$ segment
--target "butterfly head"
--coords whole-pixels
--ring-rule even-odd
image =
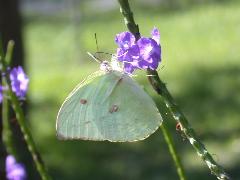
[[[89,56],[93,58],[93,59],[99,63],[100,63],[100,70],[107,72],[109,72],[113,70],[117,71],[124,72],[123,68],[118,61],[116,56],[113,54],[102,52],[97,52],[94,54],[105,54],[113,56],[111,57],[111,61],[110,62],[106,60],[102,60],[94,55],[88,52],[87,52]]]
[[[108,61],[105,60],[101,62],[100,66],[100,70],[107,72],[111,71],[112,69],[112,68]]]

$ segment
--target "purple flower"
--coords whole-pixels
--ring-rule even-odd
[[[0,104],[2,102],[3,98],[2,90],[3,90],[2,86],[0,84]]]
[[[135,44],[132,45],[132,46],[126,49],[124,48],[117,48],[117,52],[118,60],[122,62],[126,61],[128,62],[137,61],[139,58],[139,47]]]
[[[19,67],[13,68],[10,72],[10,76],[11,84],[13,92],[15,92],[16,96],[20,98],[21,99],[23,99],[25,96],[28,88],[28,84],[29,80],[24,71],[23,72],[23,68],[21,66],[17,66]]]
[[[161,59],[161,49],[160,47],[154,39],[150,38],[146,38],[142,37],[144,38],[140,38],[137,42],[138,45],[140,50],[140,56],[141,58],[139,62],[139,67],[143,69],[145,69],[149,68],[154,70],[155,68],[156,70]]]
[[[121,33],[116,35],[115,40],[115,41],[119,46],[121,48],[126,50],[130,48],[131,46],[135,44],[135,38],[133,34],[129,32],[123,32]]]
[[[132,73],[136,68],[133,64],[132,66],[132,63],[127,62],[123,62],[124,71],[128,73]]]
[[[152,39],[154,39],[157,43],[158,44],[160,45],[160,34],[159,30],[155,27],[154,27],[151,33],[152,37]]]
[[[26,173],[24,165],[20,163],[17,163],[14,157],[15,156],[9,155],[8,155],[6,159],[6,176],[8,180],[26,180]]]
[[[134,35],[129,32],[123,32],[121,33],[116,35],[115,40],[116,43],[118,44],[119,48],[117,48],[117,53],[119,61],[123,62],[124,61],[131,62],[135,60],[133,59],[138,59],[139,53],[139,49],[137,45],[135,43],[135,39]]]
[[[148,38],[144,37],[141,38],[136,42],[134,35],[129,32],[123,32],[119,34],[117,34],[115,40],[119,47],[118,49],[117,47],[117,59],[123,63],[124,72],[125,70],[127,73],[131,73],[136,69],[145,69],[149,68],[154,70],[157,69],[158,65],[161,60],[161,48],[159,42],[160,38],[160,34],[157,28],[152,29],[152,38]]]

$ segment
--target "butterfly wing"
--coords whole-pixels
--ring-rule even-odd
[[[162,119],[153,101],[136,82],[126,75],[116,71],[106,73],[104,72],[99,73],[93,77],[91,76],[83,83],[82,83],[73,90],[67,98],[60,109],[57,119],[57,136],[62,139],[74,139],[99,140],[105,140],[122,142],[129,141],[135,141],[144,139],[154,132],[158,128],[162,121]]]
[[[102,108],[98,105],[100,100],[106,98],[110,94],[111,90],[114,86],[114,82],[117,83],[119,77],[113,76],[106,76],[107,74],[103,71],[97,71],[97,72],[89,76],[82,82],[71,92],[62,105],[58,113],[56,126],[57,134],[58,139],[75,139],[98,140],[105,140],[102,134],[102,129],[100,129],[96,123],[97,117],[96,112],[96,108]]]
[[[123,141],[121,142],[130,141],[134,141],[143,140],[156,131],[162,122],[162,118],[153,100],[132,78],[125,74],[120,73],[115,71],[114,73],[121,78],[116,85],[111,94],[103,104],[107,104],[107,106],[101,117],[104,117],[103,120],[105,124],[108,129],[104,134],[106,139],[112,141]]]

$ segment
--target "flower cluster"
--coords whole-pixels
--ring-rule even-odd
[[[28,84],[29,80],[24,71],[23,72],[23,68],[20,66],[17,67],[12,69],[10,73],[10,76],[11,84],[13,92],[15,92],[16,96],[20,98],[21,99],[23,99],[25,96],[28,88]]]
[[[21,66],[17,66],[19,67],[16,67],[11,70],[10,69],[10,74],[11,86],[12,90],[16,95],[19,99],[24,99],[25,96],[28,88],[28,84],[29,80],[22,67]],[[0,85],[0,104],[2,101],[2,92],[4,89],[5,88]]]
[[[117,47],[117,59],[123,63],[124,71],[128,73],[132,73],[135,69],[147,69],[149,68],[153,70],[157,69],[158,65],[161,60],[161,47],[159,42],[160,38],[160,34],[157,28],[153,28],[152,33],[151,32],[152,38],[141,37],[137,42],[133,34],[129,32],[123,32],[119,34],[116,35],[115,41],[119,47],[118,49]]]
[[[14,157],[15,156],[9,155],[8,155],[6,159],[6,176],[8,180],[24,180],[28,177],[26,177],[26,173],[24,165],[20,163],[17,163]]]

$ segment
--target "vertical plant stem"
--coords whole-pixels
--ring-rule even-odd
[[[180,180],[185,180],[186,178],[183,167],[177,154],[176,148],[175,147],[171,136],[167,127],[163,123],[161,126],[162,131],[164,136],[164,138],[168,146],[169,150],[170,153],[177,169],[177,172]],[[133,14],[130,8],[129,4],[127,0],[118,0],[120,5],[120,12],[123,14],[124,20],[125,23],[130,32],[133,33],[137,41],[140,37],[141,37],[138,26],[135,22],[133,16]]]
[[[167,126],[166,126],[163,122],[161,126],[160,126],[164,136],[164,138],[168,146],[169,150],[170,153],[173,159],[174,160],[178,175],[180,180],[185,180],[186,178],[185,174],[183,170],[183,167],[180,160],[175,148],[172,137],[169,131]]]
[[[2,89],[2,127],[3,125],[2,134],[2,138],[3,142],[5,145],[7,153],[10,154],[14,155],[16,158],[17,153],[16,152],[16,148],[15,150],[13,136],[10,124],[9,113],[9,105],[7,95],[7,91],[3,90]],[[0,58],[3,59],[4,57],[3,47],[1,39],[1,36],[0,39]],[[1,84],[3,88],[6,87],[6,82],[3,78]],[[10,63],[10,56],[11,52],[8,53],[8,58],[5,57],[5,59],[8,59],[8,66]]]
[[[188,121],[184,115],[181,111],[177,104],[174,100],[166,87],[166,86],[160,79],[156,71],[150,70],[147,71],[147,72],[149,80],[151,84],[158,94],[162,96],[167,108],[169,109],[173,117],[176,121],[176,122],[180,124],[180,130],[183,132],[190,143],[196,151],[198,156],[200,156],[202,159],[206,164],[210,170],[212,174],[214,174],[218,179],[225,180],[229,180],[230,178],[224,170],[213,158],[199,138],[197,136],[194,130],[190,125]]]
[[[190,125],[188,121],[184,115],[181,111],[177,104],[172,97],[165,85],[161,80],[158,75],[157,71],[155,70],[148,69],[147,72],[149,81],[157,93],[163,97],[165,103],[167,108],[169,109],[177,123],[180,123],[181,127],[181,131],[185,134],[191,145],[193,146],[197,153],[203,160],[207,165],[211,171],[211,173],[215,175],[218,179],[225,180],[229,180],[230,178],[221,166],[217,164],[217,163],[213,158],[209,152],[207,150],[204,145],[197,136],[194,130]],[[118,0],[120,4],[120,10],[122,13],[124,17],[125,23],[129,29],[129,31],[133,33],[138,40],[140,32],[139,34],[138,24],[137,26],[134,21],[133,14],[130,9],[129,5],[128,0]]]
[[[23,111],[20,105],[20,103],[11,88],[11,83],[8,72],[7,71],[7,64],[6,60],[9,60],[2,57],[0,62],[2,66],[2,73],[4,73],[3,79],[6,83],[7,91],[11,101],[12,106],[15,112],[17,121],[18,121],[20,128],[23,134],[23,136],[26,142],[28,149],[30,152],[32,156],[33,160],[40,175],[42,179],[43,180],[48,180],[51,178],[50,177],[47,172],[39,153],[38,152],[30,132],[26,124],[26,122]],[[7,54],[10,53],[9,56],[5,56],[11,58],[11,54],[13,46],[10,45],[12,44],[8,45]]]
[[[10,154],[14,155],[16,158],[16,151],[14,147],[13,136],[12,131],[10,126],[9,115],[9,105],[7,97],[7,95],[6,91],[3,91],[2,110],[2,123],[3,127],[2,132],[2,138],[6,148],[7,153]],[[7,84],[5,83],[3,79],[2,82],[3,87]]]
[[[2,59],[4,55],[3,47],[2,36],[0,31],[0,59]]]
[[[130,32],[135,35],[136,40],[137,40],[141,37],[138,25],[135,23],[132,11],[131,10],[129,5],[128,0],[118,0],[118,1],[120,5],[120,12],[122,13],[124,20],[125,24]]]

